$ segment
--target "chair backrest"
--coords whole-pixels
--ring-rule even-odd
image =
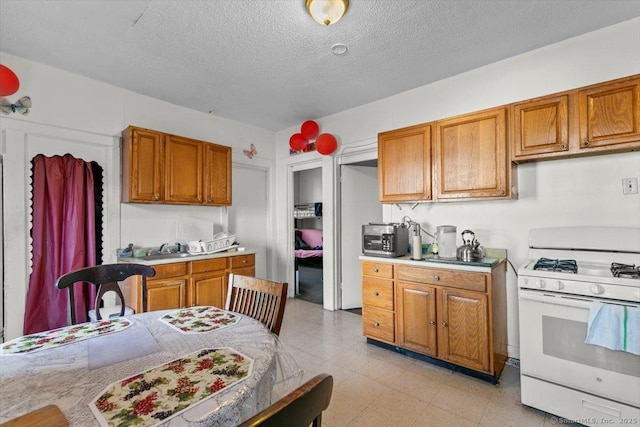
[[[274,333],[278,335],[281,327],[287,295],[287,283],[276,282],[252,277],[230,274],[225,309],[231,311],[247,315],[263,323]]]
[[[90,282],[98,287],[96,298],[96,316],[97,320],[101,319],[99,307],[100,302],[104,293],[111,291],[115,292],[120,299],[121,307],[120,317],[125,314],[125,300],[121,290],[117,282],[122,281],[129,277],[138,275],[142,276],[142,289],[143,311],[146,311],[146,278],[155,276],[155,270],[151,267],[140,264],[135,264],[124,263],[120,264],[108,264],[84,268],[65,274],[59,278],[56,283],[56,287],[59,289],[69,288],[71,324],[76,324],[76,317],[74,299],[73,284],[79,282]]]
[[[327,374],[319,374],[295,390],[240,425],[237,427],[306,427],[310,425],[321,427],[322,412],[328,408],[331,397],[333,385],[333,377]]]
[[[1,424],[0,427],[64,427],[68,426],[68,422],[64,415],[56,405],[49,405],[33,411],[13,419]]]

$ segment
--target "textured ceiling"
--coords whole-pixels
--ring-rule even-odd
[[[172,103],[272,130],[280,130],[297,125],[307,119],[322,117],[414,88],[524,52],[640,16],[640,0],[508,0],[351,0],[348,12],[340,22],[328,27],[320,26],[306,14],[303,0],[0,0],[0,50]],[[331,54],[331,46],[337,43],[347,44],[348,52],[342,56]]]

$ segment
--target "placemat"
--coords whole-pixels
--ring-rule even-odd
[[[111,319],[74,325],[19,337],[3,344],[1,348],[1,354],[4,355],[30,353],[49,348],[56,347],[88,339],[93,337],[122,331],[132,325],[132,321],[121,317]]]
[[[159,352],[160,348],[146,327],[133,327],[124,334],[120,335],[110,335],[101,337],[88,341],[88,366],[89,370],[97,369],[109,365]]]
[[[163,315],[160,320],[183,333],[200,333],[207,332],[236,324],[239,320],[239,316],[212,306],[200,306],[182,309]]]
[[[111,384],[98,396],[89,405],[100,425],[105,427],[112,426],[125,427],[129,426],[146,427],[154,426],[174,417],[186,409],[203,401],[232,386],[237,384],[251,375],[254,361],[230,347],[203,349],[133,376]]]

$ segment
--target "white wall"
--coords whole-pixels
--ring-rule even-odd
[[[31,96],[33,107],[28,115],[0,116],[0,130],[3,136],[0,152],[4,155],[25,142],[19,138],[6,138],[14,129],[32,125],[51,134],[69,133],[82,135],[80,140],[98,139],[117,140],[126,126],[133,125],[230,146],[234,164],[253,165],[271,170],[274,166],[274,132],[174,105],[5,53],[0,52],[0,62],[13,70],[20,78],[20,90],[8,98],[13,101],[23,96]],[[175,224],[178,216],[186,216],[214,221],[223,231],[228,226],[227,208],[210,207],[122,204],[118,208],[120,228],[104,230],[116,243],[107,249],[112,256],[116,247],[125,245],[130,242],[141,245],[157,245],[175,238]],[[23,203],[18,209],[5,203],[3,207],[4,226],[28,245],[28,226],[24,225],[28,203]],[[22,298],[15,301],[5,300],[6,304],[21,305],[27,289],[28,275],[22,266],[16,275],[15,265],[4,264],[5,276],[13,278],[11,285]],[[103,166],[105,175],[109,177],[105,191],[119,195],[119,179],[111,179],[113,175],[119,176],[119,167]],[[7,323],[7,339],[21,332],[22,317],[14,316]],[[29,158],[13,166],[13,172],[28,180]],[[243,149],[248,149],[253,142],[258,153],[251,160],[243,155]],[[265,231],[271,241],[275,237],[271,228]],[[116,145],[115,163],[119,164],[119,149]],[[114,258],[105,257],[105,262],[113,262]],[[268,182],[272,188],[276,182]],[[29,194],[23,196],[29,201]],[[17,229],[13,224],[21,224]]]
[[[334,134],[340,144],[339,152],[369,146],[379,132],[431,121],[635,74],[640,73],[640,17],[632,20],[539,49],[375,102],[316,120],[324,131]],[[569,225],[610,225],[640,227],[640,195],[623,196],[621,178],[640,176],[640,152],[586,158],[546,161],[518,166],[519,199],[508,201],[483,201],[421,204],[413,210],[404,204],[401,210],[391,205],[384,208],[384,221],[396,221],[406,214],[431,229],[440,224],[456,224],[460,231],[469,228],[474,230],[482,244],[488,247],[506,248],[516,269],[527,259],[527,233],[530,228]],[[514,357],[519,357],[518,308],[515,274],[508,270],[508,322],[509,354]],[[288,139],[296,127],[277,132],[277,163],[289,165],[297,160],[288,158]],[[284,179],[278,184],[279,197],[283,197],[287,190]],[[336,213],[325,209],[325,234],[329,233],[326,220]],[[336,173],[333,164],[325,160],[326,173]],[[283,215],[276,215],[278,231],[282,227]],[[286,247],[286,242],[280,242],[279,251]],[[331,286],[325,276],[325,286]]]

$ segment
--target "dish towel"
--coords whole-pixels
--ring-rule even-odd
[[[608,304],[597,302],[593,302],[590,307],[587,329],[587,335],[585,343],[605,347],[613,350],[624,351],[640,355],[640,308],[614,304]]]

